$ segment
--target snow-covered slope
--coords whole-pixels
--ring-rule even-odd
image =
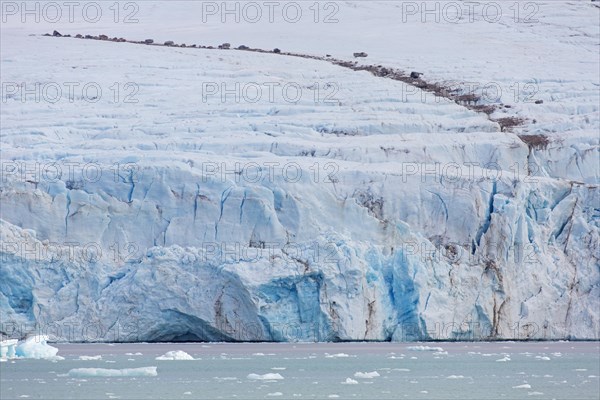
[[[598,141],[598,9],[584,1],[542,4],[538,23],[516,23],[509,16],[498,23],[395,23],[396,3],[341,2],[338,24],[261,24],[261,33],[245,24],[193,23],[197,4],[140,7],[140,23],[127,26],[112,24],[21,25],[10,21],[2,27],[2,139],[0,308],[4,335],[20,336],[39,329],[62,340],[299,340],[372,339],[599,338],[600,278],[598,252],[600,237]],[[316,60],[248,52],[165,47],[26,35],[56,29],[69,34],[97,34],[216,45],[225,42],[350,58],[353,51],[368,51],[370,62],[424,72],[433,81],[497,82],[504,87],[534,79],[540,104],[522,102],[506,91],[494,102],[512,105],[495,113],[529,118],[515,133],[505,132],[486,116],[404,84]],[[516,135],[547,134],[550,143],[529,146]],[[25,82],[25,89],[41,82],[40,101],[16,84]],[[81,91],[85,84],[101,88],[101,96]],[[420,41],[405,39],[408,34],[424,34]],[[76,82],[73,98],[68,96],[70,82]],[[54,103],[55,87],[63,93]]]

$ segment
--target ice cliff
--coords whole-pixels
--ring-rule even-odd
[[[584,63],[598,51],[591,42],[556,45],[560,51],[572,51],[582,70],[559,69],[571,79],[539,79],[541,105],[520,103],[503,112],[517,112],[530,119],[514,132],[501,132],[495,121],[451,102],[410,90],[403,84],[319,62],[265,54],[165,48],[15,35],[3,46],[2,68],[5,82],[22,82],[25,73],[32,82],[97,82],[105,91],[99,101],[62,97],[57,102],[22,100],[17,92],[2,99],[2,130],[0,332],[13,339],[36,333],[67,341],[277,340],[600,339],[600,219],[597,62]],[[295,83],[303,92],[293,103],[280,91],[251,102],[241,91],[238,98],[205,94],[203,82],[235,88],[235,83]],[[114,83],[135,82],[134,102],[114,101]],[[463,73],[483,73],[490,79],[503,75],[501,64],[484,69],[468,66]],[[437,75],[455,76],[456,69],[426,60]],[[518,135],[545,135],[547,142],[527,145]],[[514,62],[526,70],[536,55],[522,55]],[[512,34],[541,38],[538,27]],[[481,35],[501,28],[477,25]],[[501,102],[510,103],[512,93],[506,93]]]

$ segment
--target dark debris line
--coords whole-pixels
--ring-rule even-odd
[[[462,94],[460,88],[442,83],[429,83],[422,79],[422,73],[414,72],[407,74],[403,71],[378,65],[359,65],[357,61],[346,61],[329,56],[320,56],[289,52],[284,52],[277,48],[270,50],[259,49],[241,45],[233,49],[229,43],[224,43],[216,47],[212,46],[177,44],[172,41],[167,41],[163,43],[155,43],[153,39],[147,39],[143,41],[133,41],[115,37],[111,38],[106,35],[93,36],[77,34],[74,37],[80,39],[98,40],[155,46],[223,50],[233,50],[275,54],[324,61],[329,63],[356,71],[367,71],[375,76],[399,81],[418,88],[426,92],[432,93],[436,96],[448,99],[470,110],[486,115],[489,120],[499,124],[502,132],[511,132],[513,128],[523,125],[528,120],[516,116],[496,118],[490,116],[503,105],[480,104],[481,96],[472,93]],[[543,135],[518,135],[520,139],[530,147],[545,148],[549,142],[547,137]],[[51,34],[46,34],[42,36],[65,37],[72,37],[71,35],[62,35],[56,30]],[[367,57],[366,53],[354,53],[354,57]]]

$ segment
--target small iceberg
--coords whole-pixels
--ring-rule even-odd
[[[57,355],[59,349],[47,344],[48,336],[44,335],[37,335],[27,338],[24,342],[17,344],[15,351],[16,358],[44,359],[57,360],[65,359]]]
[[[192,356],[185,352],[183,351],[178,350],[174,351],[170,351],[158,357],[156,357],[156,360],[162,360],[160,361],[169,360],[195,360]]]

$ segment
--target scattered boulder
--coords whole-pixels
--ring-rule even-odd
[[[193,44],[189,47],[195,48],[198,46],[195,44]]]
[[[146,39],[144,42],[144,43],[150,45],[148,44],[153,44],[154,42],[154,40],[152,39]]]
[[[281,52],[282,51],[278,48],[275,48],[273,51],[273,53],[280,54]]]
[[[57,37],[62,37],[62,36],[58,31],[54,30],[52,36]]]
[[[78,33],[75,37],[75,38],[79,38],[79,39],[83,38],[83,35],[79,34]]]
[[[99,38],[101,40],[107,40],[109,39],[107,35],[100,35]]]
[[[186,46],[186,44],[184,43],[180,45],[180,47],[185,48]]]
[[[539,104],[537,105],[542,104],[544,103],[543,100],[537,100],[536,99],[535,104]]]
[[[327,56],[328,58],[332,56],[330,54],[326,54],[326,58]]]
[[[46,34],[43,34],[43,36],[52,36],[52,35],[48,33],[44,33]]]
[[[224,43],[220,45],[217,47],[220,49],[230,49],[230,43]]]
[[[174,44],[174,42],[172,41],[165,41],[164,44],[164,46],[173,46]]]
[[[367,53],[363,52],[356,52],[358,53],[353,53],[354,57],[358,58],[361,57],[367,57],[368,55]]]
[[[240,45],[238,48],[238,50],[248,50],[249,48],[249,47],[244,45]]]
[[[478,102],[480,98],[476,95],[472,93],[469,94],[466,94],[460,95],[455,98],[455,101],[460,104],[463,103],[469,104],[473,103],[473,104]]]
[[[410,77],[413,79],[418,79],[424,74],[422,73],[413,71],[412,73],[411,71]]]
[[[95,38],[91,35],[85,35],[85,39],[92,39]]]

